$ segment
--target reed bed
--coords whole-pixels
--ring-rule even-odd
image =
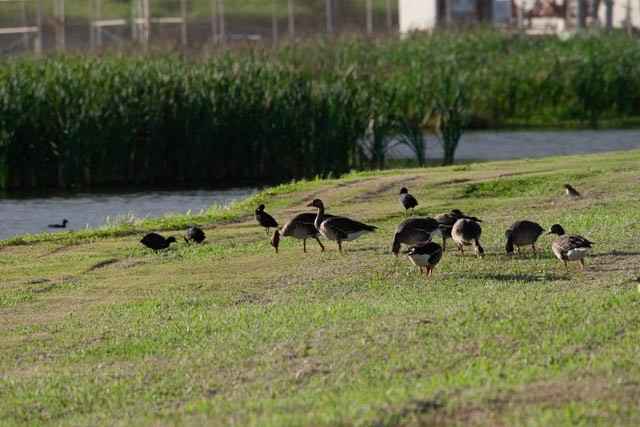
[[[471,100],[469,127],[572,125],[596,126],[604,120],[628,121],[640,117],[640,44],[624,36],[603,37],[594,35],[561,40],[554,38],[512,38],[490,30],[465,33],[370,41],[353,39],[288,46],[273,52],[242,50],[218,52],[204,58],[172,56],[131,57],[119,55],[54,56],[41,59],[23,58],[5,59],[0,70],[0,187],[7,189],[42,187],[77,187],[113,184],[172,184],[199,185],[226,180],[270,179],[275,180],[340,174],[352,169],[384,167],[388,148],[405,132],[412,132],[406,140],[415,141],[421,127],[427,133],[438,119],[432,108],[446,84],[443,75],[462,80]]]

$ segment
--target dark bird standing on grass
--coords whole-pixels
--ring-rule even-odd
[[[443,252],[446,251],[446,239],[452,237],[452,229],[454,225],[458,219],[464,218],[472,220],[476,222],[481,222],[483,221],[475,217],[465,215],[459,209],[454,209],[449,212],[440,214],[434,218],[444,227],[440,227],[443,244]]]
[[[581,236],[565,234],[564,229],[558,224],[554,224],[546,234],[557,234],[552,243],[552,249],[557,258],[563,261],[566,269],[568,270],[568,261],[575,261],[579,260],[581,264],[581,270],[584,270],[584,258],[588,250],[594,243]]]
[[[401,248],[401,244],[412,246],[431,241],[435,237],[440,235],[439,224],[435,219],[426,217],[428,218],[416,218],[408,219],[400,223],[396,228],[394,233],[394,237],[392,245],[392,253],[397,257]]]
[[[70,222],[66,219],[63,219],[62,224],[49,224],[48,227],[51,228],[66,228],[67,223]]]
[[[325,249],[318,237],[319,233],[314,224],[316,214],[310,213],[303,213],[298,215],[297,215],[284,225],[280,230],[276,229],[273,234],[270,240],[270,244],[274,247],[277,254],[278,251],[280,236],[287,237],[292,237],[303,241],[303,252],[306,253],[306,240],[309,238],[314,238],[318,243],[323,253]],[[334,217],[331,215],[325,214],[325,218]]]
[[[175,237],[170,237],[165,239],[164,237],[156,233],[149,233],[142,238],[140,242],[141,243],[155,252],[169,248],[170,243],[176,242]]]
[[[345,217],[336,216],[327,218],[324,213],[324,207],[323,202],[319,199],[315,199],[306,206],[310,207],[314,207],[318,209],[314,224],[317,230],[325,237],[338,243],[338,251],[342,252],[341,243],[344,241],[351,241],[356,239],[365,233],[374,231],[377,227],[368,225]]]
[[[516,247],[518,255],[520,255],[520,247],[531,245],[535,257],[537,255],[536,250],[535,243],[539,237],[545,230],[538,224],[531,221],[524,220],[522,221],[518,221],[514,223],[504,232],[507,239],[506,248],[507,255],[513,255],[514,251],[514,246]]]
[[[419,267],[421,274],[424,274],[426,278],[431,277],[433,269],[440,260],[443,252],[442,248],[439,244],[433,242],[429,242],[414,246],[402,253],[408,256],[415,265]]]
[[[452,238],[456,243],[460,252],[464,257],[464,246],[473,246],[476,254],[482,258],[484,258],[484,250],[479,241],[482,231],[480,226],[476,221],[466,218],[462,218],[457,220],[452,229]]]
[[[405,214],[407,214],[408,210],[413,208],[414,210],[418,203],[415,197],[408,193],[408,189],[404,187],[400,189],[399,198],[400,203],[405,210]]]
[[[566,190],[566,194],[570,197],[580,197],[581,195],[577,190],[570,185],[568,184],[564,184],[564,186]]]
[[[186,243],[194,242],[200,244],[206,237],[205,233],[200,228],[196,227],[192,227],[187,230],[184,236],[184,239]]]
[[[264,211],[265,205],[261,203],[255,211],[255,218],[257,223],[261,226],[265,227],[265,234],[269,234],[269,228],[277,228],[278,224],[273,217]]]

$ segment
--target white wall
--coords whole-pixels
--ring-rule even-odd
[[[399,16],[399,27],[401,35],[416,30],[427,30],[432,29],[436,26],[437,10],[436,0],[399,0],[398,8]]]
[[[625,23],[627,15],[627,6],[630,6],[631,12],[631,22],[634,27],[640,28],[640,0],[613,0],[613,17],[612,22],[614,28],[625,28]],[[604,27],[606,23],[606,0],[602,0],[599,9],[598,14],[602,27]]]

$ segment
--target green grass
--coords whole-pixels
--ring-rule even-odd
[[[640,225],[637,214],[640,150],[622,153],[475,164],[451,167],[355,173],[336,180],[296,182],[271,189],[226,209],[214,210],[200,217],[171,217],[102,230],[34,236],[0,242],[0,425],[399,425],[639,425],[640,386],[640,312],[636,278],[640,273]],[[404,218],[395,194],[403,184],[420,200],[418,214],[431,216],[455,207],[483,219],[484,260],[447,251],[431,279],[424,279],[407,259],[392,257],[390,247],[394,226]],[[378,232],[344,244],[346,253],[339,254],[331,241],[323,254],[313,241],[303,255],[300,242],[283,238],[279,255],[270,248],[263,230],[253,223],[252,211],[260,201],[281,223],[298,212],[315,196],[324,200],[330,213],[343,214],[379,226]],[[541,236],[537,259],[525,248],[522,256],[509,259],[504,252],[504,231],[512,221],[527,218],[548,227],[555,222],[596,242],[583,273],[573,263],[568,273],[550,251],[550,236]],[[208,237],[204,246],[189,246],[181,241],[164,254],[154,256],[137,242],[149,229],[176,236],[193,221],[204,226]],[[585,197],[570,201],[561,186],[568,179]]]

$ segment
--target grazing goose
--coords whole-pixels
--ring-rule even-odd
[[[572,197],[581,197],[581,195],[575,188],[568,184],[564,184],[564,188],[565,186],[567,196]]]
[[[278,251],[280,236],[288,237],[292,237],[303,241],[303,252],[306,252],[306,240],[309,238],[314,238],[318,243],[321,248],[322,253],[325,249],[318,237],[319,233],[314,224],[316,214],[310,213],[303,213],[298,215],[297,215],[284,225],[280,230],[276,229],[273,234],[270,240],[270,244],[274,247],[277,254]],[[333,217],[333,215],[327,214],[323,217],[328,218]]]
[[[175,237],[170,237],[165,239],[164,237],[156,233],[149,233],[142,238],[140,242],[141,243],[155,252],[165,249],[169,247],[170,243],[176,242]]]
[[[187,230],[184,236],[184,239],[186,243],[193,242],[197,243],[201,243],[206,237],[205,233],[200,228],[196,227],[192,227]]]
[[[405,210],[405,216],[409,209],[413,208],[414,210],[418,203],[414,196],[408,193],[408,189],[404,187],[400,189],[399,197],[399,201]]]
[[[265,235],[266,233],[268,236],[269,228],[278,227],[277,223],[273,217],[264,211],[265,205],[261,203],[255,211],[255,219],[257,223],[261,226],[265,227]]]
[[[557,258],[563,261],[566,269],[568,270],[568,261],[575,261],[579,260],[581,264],[581,269],[584,270],[584,258],[588,250],[594,243],[580,236],[572,235],[567,235],[562,227],[558,224],[554,224],[546,234],[557,234],[552,243],[552,249]]]
[[[325,237],[330,240],[335,240],[338,244],[338,251],[341,252],[341,243],[344,241],[351,241],[356,239],[365,233],[374,231],[377,227],[368,225],[345,217],[334,216],[326,219],[324,212],[324,207],[323,202],[319,199],[315,199],[306,206],[311,207],[316,207],[318,210],[314,223],[317,230]]]
[[[484,250],[480,244],[479,241],[482,231],[480,225],[476,221],[466,218],[462,218],[457,220],[452,229],[452,238],[456,243],[460,252],[461,252],[464,257],[464,246],[473,246],[476,254],[482,258],[484,258]]]
[[[440,228],[443,241],[443,252],[446,251],[446,239],[452,237],[451,232],[454,225],[458,219],[464,218],[479,222],[483,221],[475,217],[465,215],[459,209],[454,209],[449,212],[441,214],[435,217],[435,220],[445,227]]]
[[[442,248],[439,244],[432,242],[428,242],[421,245],[413,246],[408,250],[402,253],[408,256],[415,265],[419,267],[421,273],[425,275],[425,277],[431,277],[433,269],[440,260],[442,256]]]
[[[416,218],[414,219],[408,219],[400,223],[396,228],[394,233],[394,237],[392,245],[392,253],[397,257],[401,248],[401,244],[412,246],[431,241],[435,237],[440,235],[439,224],[434,218]]]
[[[66,219],[63,219],[62,224],[49,224],[48,227],[51,228],[66,228],[67,223],[70,222]]]
[[[520,253],[520,247],[531,245],[535,257],[537,255],[536,250],[535,243],[539,237],[545,230],[538,224],[531,221],[524,220],[522,221],[518,221],[514,223],[504,232],[507,239],[506,248],[507,255],[513,255],[514,251],[514,245],[517,249],[518,256]]]

